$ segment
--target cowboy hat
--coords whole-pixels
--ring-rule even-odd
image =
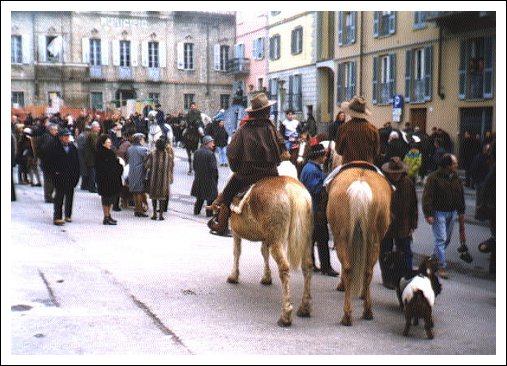
[[[264,93],[259,93],[255,95],[254,95],[251,100],[251,106],[245,109],[245,112],[253,112],[262,110],[271,107],[274,103],[275,105],[276,101],[270,101]]]
[[[363,97],[359,96],[355,96],[349,101],[343,102],[340,107],[344,113],[349,115],[354,118],[366,119],[367,121],[370,117],[371,113],[366,107],[366,101]]]
[[[390,158],[390,160],[382,165],[382,171],[386,172],[387,173],[403,173],[407,171],[407,165],[397,156],[393,156],[395,157]]]

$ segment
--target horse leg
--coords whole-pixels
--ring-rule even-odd
[[[291,303],[291,300],[289,284],[290,277],[289,270],[289,264],[285,254],[283,250],[283,243],[281,242],[270,243],[271,254],[278,266],[279,274],[280,279],[282,283],[282,303],[281,314],[279,319],[277,323],[279,326],[286,327],[291,325],[291,320],[293,307]]]
[[[373,275],[373,268],[376,261],[377,261],[380,244],[374,244],[373,252],[369,254],[366,265],[366,273],[363,286],[363,290],[362,297],[364,300],[364,307],[363,314],[362,318],[366,320],[373,320],[372,305],[371,296],[370,285]]]
[[[340,323],[345,326],[352,326],[352,295],[351,282],[352,266],[349,259],[347,251],[347,246],[348,244],[346,240],[335,239],[335,244],[338,257],[341,263],[342,268],[342,272],[341,283],[343,286],[345,291],[344,308],[343,306],[344,314]]]
[[[310,286],[311,278],[313,270],[313,262],[311,258],[310,248],[307,246],[303,255],[302,264],[302,268],[304,279],[304,290],[300,307],[298,309],[296,314],[300,317],[310,317],[311,309],[311,297]],[[313,244],[312,247],[313,250]]]
[[[425,315],[425,326],[424,326],[426,334],[428,339],[433,339],[433,334],[432,330],[433,324],[431,312],[431,308],[428,308]]]
[[[228,276],[227,281],[229,283],[237,284],[239,279],[239,259],[241,252],[241,239],[237,234],[233,233],[233,243],[234,241],[233,254],[234,258],[233,263],[233,267],[230,275]]]
[[[411,325],[411,316],[409,315],[407,310],[405,306],[405,326],[403,332],[403,336],[408,336],[410,327]]]
[[[268,245],[264,242],[262,242],[261,249],[261,253],[263,257],[264,261],[264,271],[263,276],[261,280],[261,284],[266,285],[270,285],[272,284],[272,280],[271,271],[269,265],[269,249]]]

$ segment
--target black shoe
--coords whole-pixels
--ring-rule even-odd
[[[165,219],[161,214],[159,217],[160,222],[161,221],[165,220]]]
[[[333,277],[337,277],[339,274],[338,272],[331,268],[327,270],[322,270],[322,274],[325,275]]]
[[[320,272],[320,268],[318,268],[314,263],[313,268],[313,272]]]
[[[466,263],[470,263],[474,260],[468,251],[465,252],[460,254],[460,259],[466,262]]]
[[[110,221],[115,224],[117,223],[117,220],[114,219],[110,216],[108,217],[109,221]]]
[[[230,230],[227,230],[223,232],[219,232],[214,230],[210,230],[209,233],[213,235],[225,237],[232,237]]]
[[[135,217],[148,217],[148,215],[143,212],[136,212],[134,213]]]
[[[103,225],[117,225],[117,222],[115,221],[110,221],[112,220],[108,217],[107,217],[103,219]]]
[[[116,212],[119,212],[123,210],[119,207],[113,207],[113,209],[112,210]]]

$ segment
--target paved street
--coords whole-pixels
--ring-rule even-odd
[[[3,287],[10,288],[11,348],[6,350],[14,355],[207,355],[222,356],[245,355],[445,355],[495,355],[498,351],[505,361],[505,348],[497,346],[496,279],[488,274],[488,256],[477,251],[477,244],[489,236],[488,227],[472,224],[467,225],[468,243],[475,261],[469,265],[459,260],[456,239],[449,248],[450,280],[443,280],[443,290],[434,307],[435,340],[426,340],[422,325],[411,328],[410,337],[402,337],[404,318],[398,307],[395,292],[384,288],[380,282],[380,273],[377,264],[372,285],[374,321],[361,320],[362,301],[354,300],[353,327],[338,325],[343,312],[343,294],[335,290],[337,279],[316,274],[312,278],[312,317],[305,319],[294,317],[292,327],[283,329],[276,325],[281,305],[281,291],[275,263],[271,258],[273,285],[267,288],[259,283],[262,273],[262,262],[259,243],[244,242],[240,265],[240,283],[236,285],[225,283],[232,264],[232,239],[209,235],[203,211],[199,217],[192,216],[193,198],[188,195],[193,177],[186,174],[188,164],[182,160],[184,150],[176,149],[177,157],[170,209],[164,222],[135,217],[131,208],[113,215],[119,222],[118,226],[103,226],[100,196],[76,189],[73,222],[61,227],[52,225],[52,206],[43,202],[42,188],[16,185],[18,200],[12,203],[10,234],[2,244],[2,256],[11,267],[9,283],[2,279]],[[430,254],[432,250],[431,230],[421,217],[412,250],[419,255]],[[302,289],[302,273],[298,271],[291,274],[291,288],[295,309],[299,305]],[[472,360],[462,357],[462,362],[495,363],[495,358],[483,357]],[[220,189],[229,173],[228,168],[220,168]],[[335,252],[331,256],[334,269],[341,271]],[[500,275],[505,276],[505,265],[499,265]],[[500,333],[505,335],[505,325],[501,325]],[[502,305],[506,294],[501,289]]]

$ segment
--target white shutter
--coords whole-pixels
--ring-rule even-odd
[[[112,45],[113,61],[113,65],[115,66],[119,66],[120,64],[120,41],[118,40],[112,40]]]
[[[178,42],[177,47],[177,68],[180,69],[184,69],[184,43],[182,42]]]
[[[82,38],[82,63],[88,64],[90,61],[90,45],[89,38]]]
[[[220,44],[215,44],[214,47],[214,69],[215,71],[219,71],[220,69]]]
[[[101,42],[101,65],[106,66],[109,64],[109,41],[106,39],[102,39]]]
[[[147,67],[149,66],[148,57],[149,59],[148,50],[148,41],[144,41],[142,42],[141,55],[142,65],[143,67]]]
[[[131,42],[131,66],[137,67],[138,65],[138,42],[133,40]]]
[[[47,58],[46,59],[47,54],[46,45],[46,36],[44,35],[39,35],[38,38],[38,58],[40,62],[46,62]]]
[[[165,42],[159,42],[159,67],[162,68],[166,68],[167,66],[167,60],[166,62],[167,57],[167,53],[166,46]]]
[[[31,62],[31,49],[29,40],[27,36],[23,36],[21,37],[22,47],[22,63],[25,64],[30,64]]]
[[[257,59],[257,48],[258,42],[257,44],[257,39],[254,39],[252,45],[252,57],[253,59]]]

